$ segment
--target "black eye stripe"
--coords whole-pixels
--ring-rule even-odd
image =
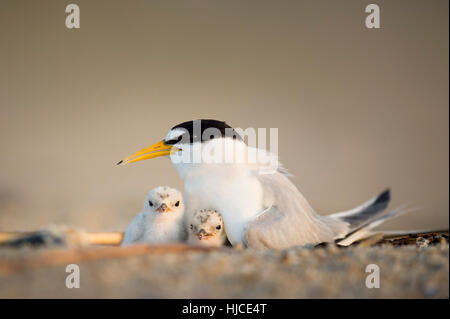
[[[181,141],[182,140],[182,136],[184,135],[180,135],[180,136],[174,139],[164,141],[164,144],[169,145],[173,145]]]

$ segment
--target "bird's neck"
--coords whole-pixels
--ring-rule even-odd
[[[230,138],[219,138],[206,142],[184,145],[181,152],[171,155],[171,160],[174,167],[183,180],[194,178],[204,174],[222,175],[251,166],[254,166],[249,155],[253,149],[248,147],[242,140],[234,140]]]
[[[183,216],[183,212],[174,212],[160,213],[147,210],[144,210],[144,216],[148,219],[146,220],[150,220],[155,223],[165,223],[168,221],[172,221],[181,220]]]

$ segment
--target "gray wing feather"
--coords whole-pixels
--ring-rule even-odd
[[[351,230],[357,229],[371,221],[375,220],[385,213],[382,213],[388,205],[390,200],[390,191],[391,190],[387,189],[379,195],[373,198],[361,205],[355,208],[345,212],[337,213],[328,216],[331,218],[338,219],[349,223]]]
[[[260,174],[256,176],[263,188],[266,210],[250,222],[247,226],[245,234],[245,242],[248,247],[263,249],[265,248],[276,249],[283,249],[295,246],[333,241],[337,238],[344,236],[348,231],[348,223],[316,214],[303,196],[285,174],[278,172],[270,174]]]

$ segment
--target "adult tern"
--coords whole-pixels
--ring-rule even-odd
[[[236,130],[224,122],[215,120],[195,120],[181,123],[171,128],[165,138],[159,142],[143,149],[120,161],[120,165],[168,155],[184,183],[184,196],[186,216],[203,209],[217,210],[223,217],[227,236],[232,245],[242,243],[248,247],[278,249],[328,242],[336,242],[363,229],[377,225],[386,218],[382,212],[387,207],[391,193],[387,190],[354,209],[325,216],[318,215],[291,181],[287,172],[278,161],[277,156],[266,151],[248,146]],[[264,160],[250,155],[255,152],[263,155]],[[389,217],[398,214],[390,212]]]

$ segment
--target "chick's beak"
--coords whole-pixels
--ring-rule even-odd
[[[202,229],[198,232],[197,236],[199,240],[206,239],[212,236],[213,235],[209,235],[204,229]]]
[[[165,213],[169,211],[170,210],[168,206],[167,206],[164,202],[161,206],[156,209],[156,211],[158,211],[160,213]]]

